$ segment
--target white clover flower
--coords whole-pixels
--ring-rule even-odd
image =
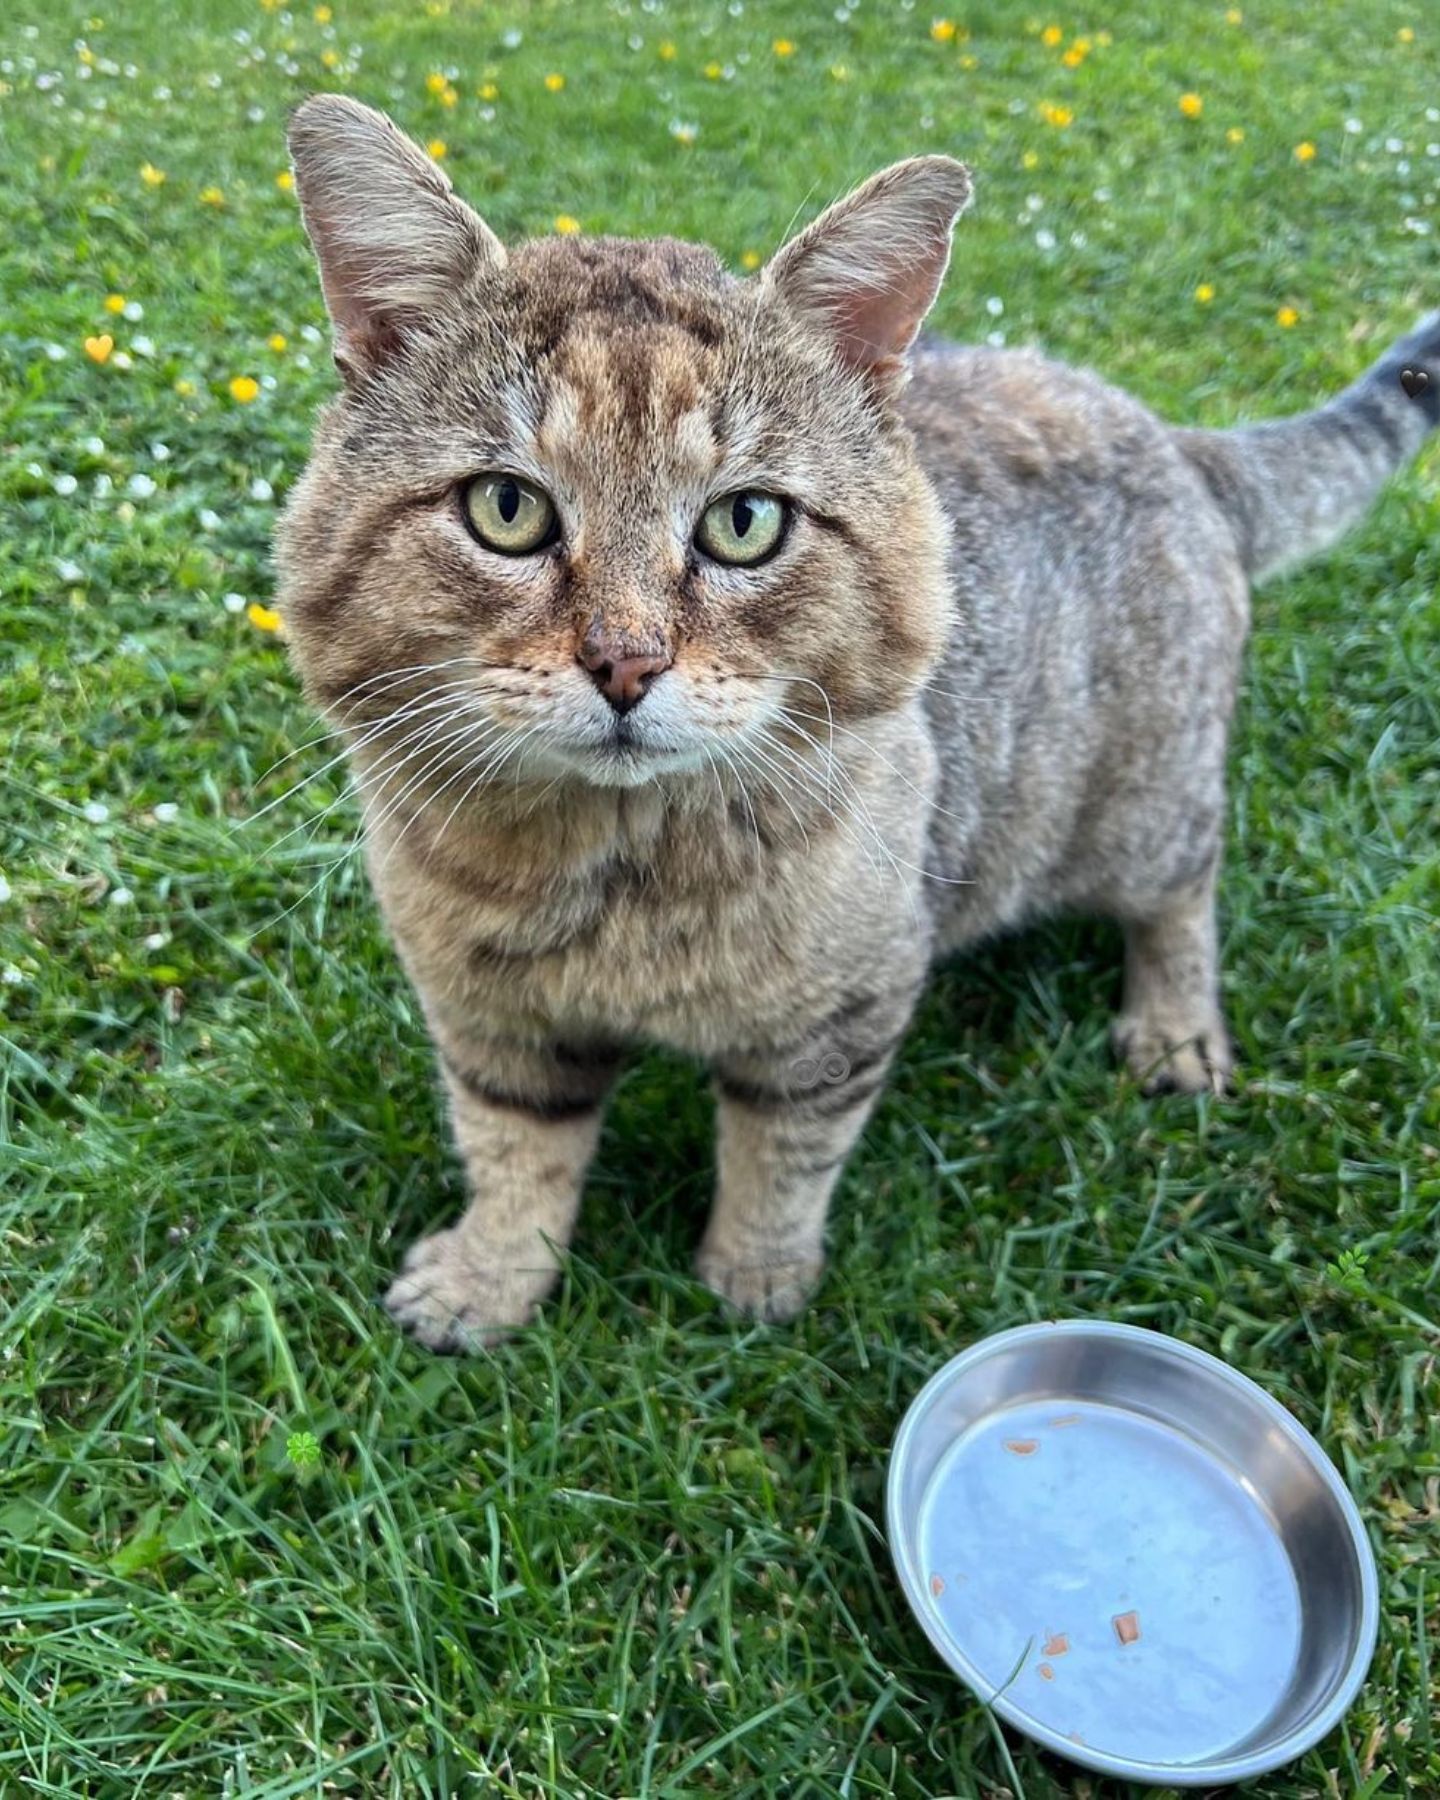
[[[153,460],[157,462],[164,462],[170,459],[171,452],[168,446],[162,442],[157,441],[151,444],[150,453]]]
[[[68,355],[68,351],[64,346],[54,343],[47,343],[45,347],[45,353],[48,359],[54,362],[65,360]]]
[[[138,335],[132,339],[131,347],[135,354],[142,357],[148,358],[153,356],[155,348],[153,340],[146,335]]]
[[[247,598],[243,595],[235,592],[229,592],[223,598],[223,604],[228,613],[237,614],[244,612],[248,604]]]
[[[252,499],[258,502],[267,503],[274,499],[273,488],[270,482],[262,477],[257,477],[251,482],[249,492]]]
[[[73,474],[63,473],[54,477],[52,484],[53,490],[58,496],[67,498],[76,492],[79,485],[78,480]]]
[[[96,824],[105,822],[109,817],[109,808],[105,803],[98,801],[87,801],[82,808],[83,814],[87,821]]]
[[[122,316],[128,321],[134,323],[142,319],[144,315],[143,304],[136,300],[128,300],[122,310]]]
[[[1043,228],[1035,233],[1035,241],[1038,247],[1047,251],[1055,248],[1057,241],[1054,232]]]
[[[174,822],[179,813],[178,803],[163,801],[156,804],[153,808],[153,814],[157,822],[164,824]]]
[[[988,314],[993,317],[1000,317],[1004,311],[1004,302],[999,296],[990,296],[985,302],[985,307]]]
[[[110,360],[111,366],[123,370],[128,370],[132,365],[132,357],[124,351],[116,351]]]
[[[19,986],[25,978],[21,970],[11,962],[0,971],[0,981],[9,986]]]
[[[153,478],[143,473],[133,474],[127,484],[127,492],[135,498],[144,499],[151,497],[157,490],[157,484]]]
[[[218,529],[222,523],[221,517],[210,508],[201,508],[197,516],[202,529],[208,532],[212,532]]]
[[[133,891],[126,887],[120,886],[112,890],[109,895],[109,904],[119,907],[127,906],[133,903],[134,897]]]
[[[1006,343],[1006,335],[1004,331],[996,329],[987,334],[986,342],[990,346],[996,348],[1003,347]]]
[[[84,581],[84,571],[81,565],[70,559],[61,558],[56,560],[55,567],[58,578],[64,583],[72,584]]]
[[[81,441],[81,447],[88,454],[94,457],[98,457],[104,453],[105,449],[104,441],[99,436],[91,435]]]
[[[0,873],[0,904],[7,903],[12,896],[12,889],[8,881],[2,873]]]

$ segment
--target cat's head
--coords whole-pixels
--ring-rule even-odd
[[[891,710],[911,697],[940,652],[949,618],[942,518],[896,408],[906,352],[939,286],[970,178],[948,157],[919,157],[882,172],[822,215],[749,280],[730,276],[710,249],[674,241],[560,237],[505,247],[432,162],[379,114],[340,96],[316,96],[297,109],[289,129],[296,183],[334,328],[343,394],[323,412],[310,465],[293,493],[280,531],[281,611],[309,693],[335,719],[357,729],[394,714],[408,743],[423,732],[441,762],[616,786],[753,759],[789,715],[800,731]]]

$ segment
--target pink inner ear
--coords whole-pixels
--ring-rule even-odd
[[[913,341],[935,297],[948,255],[948,236],[934,240],[906,265],[897,260],[883,262],[872,278],[874,285],[860,285],[831,297],[827,306],[836,327],[837,347],[845,363],[858,368],[871,368],[902,354]]]

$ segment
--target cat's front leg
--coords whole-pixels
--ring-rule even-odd
[[[781,1321],[797,1314],[818,1282],[824,1266],[824,1231],[830,1199],[845,1161],[880,1092],[913,1003],[913,995],[850,999],[800,1043],[771,1053],[727,1057],[717,1060],[717,1190],[709,1224],[695,1263],[699,1279],[743,1313],[767,1321]]]
[[[604,1098],[618,1069],[618,1054],[610,1047],[551,1044],[539,1048],[512,1042],[436,1033],[456,1140],[465,1168],[471,1201],[459,1221],[412,1244],[384,1302],[392,1317],[422,1343],[434,1350],[472,1350],[495,1342],[528,1319],[553,1285],[578,1209],[584,1174],[598,1139]]]

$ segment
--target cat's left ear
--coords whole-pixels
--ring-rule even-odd
[[[302,217],[318,261],[325,298],[335,329],[335,360],[348,380],[377,367],[402,347],[406,336],[447,303],[475,269],[505,267],[505,249],[483,220],[455,194],[442,168],[380,113],[340,94],[316,94],[302,103],[289,120],[288,138]]]
[[[882,171],[823,213],[773,257],[759,279],[827,338],[841,361],[890,392],[903,380],[903,359],[939,289],[949,258],[953,225],[973,194],[969,169],[947,156],[930,155],[909,159]]]

